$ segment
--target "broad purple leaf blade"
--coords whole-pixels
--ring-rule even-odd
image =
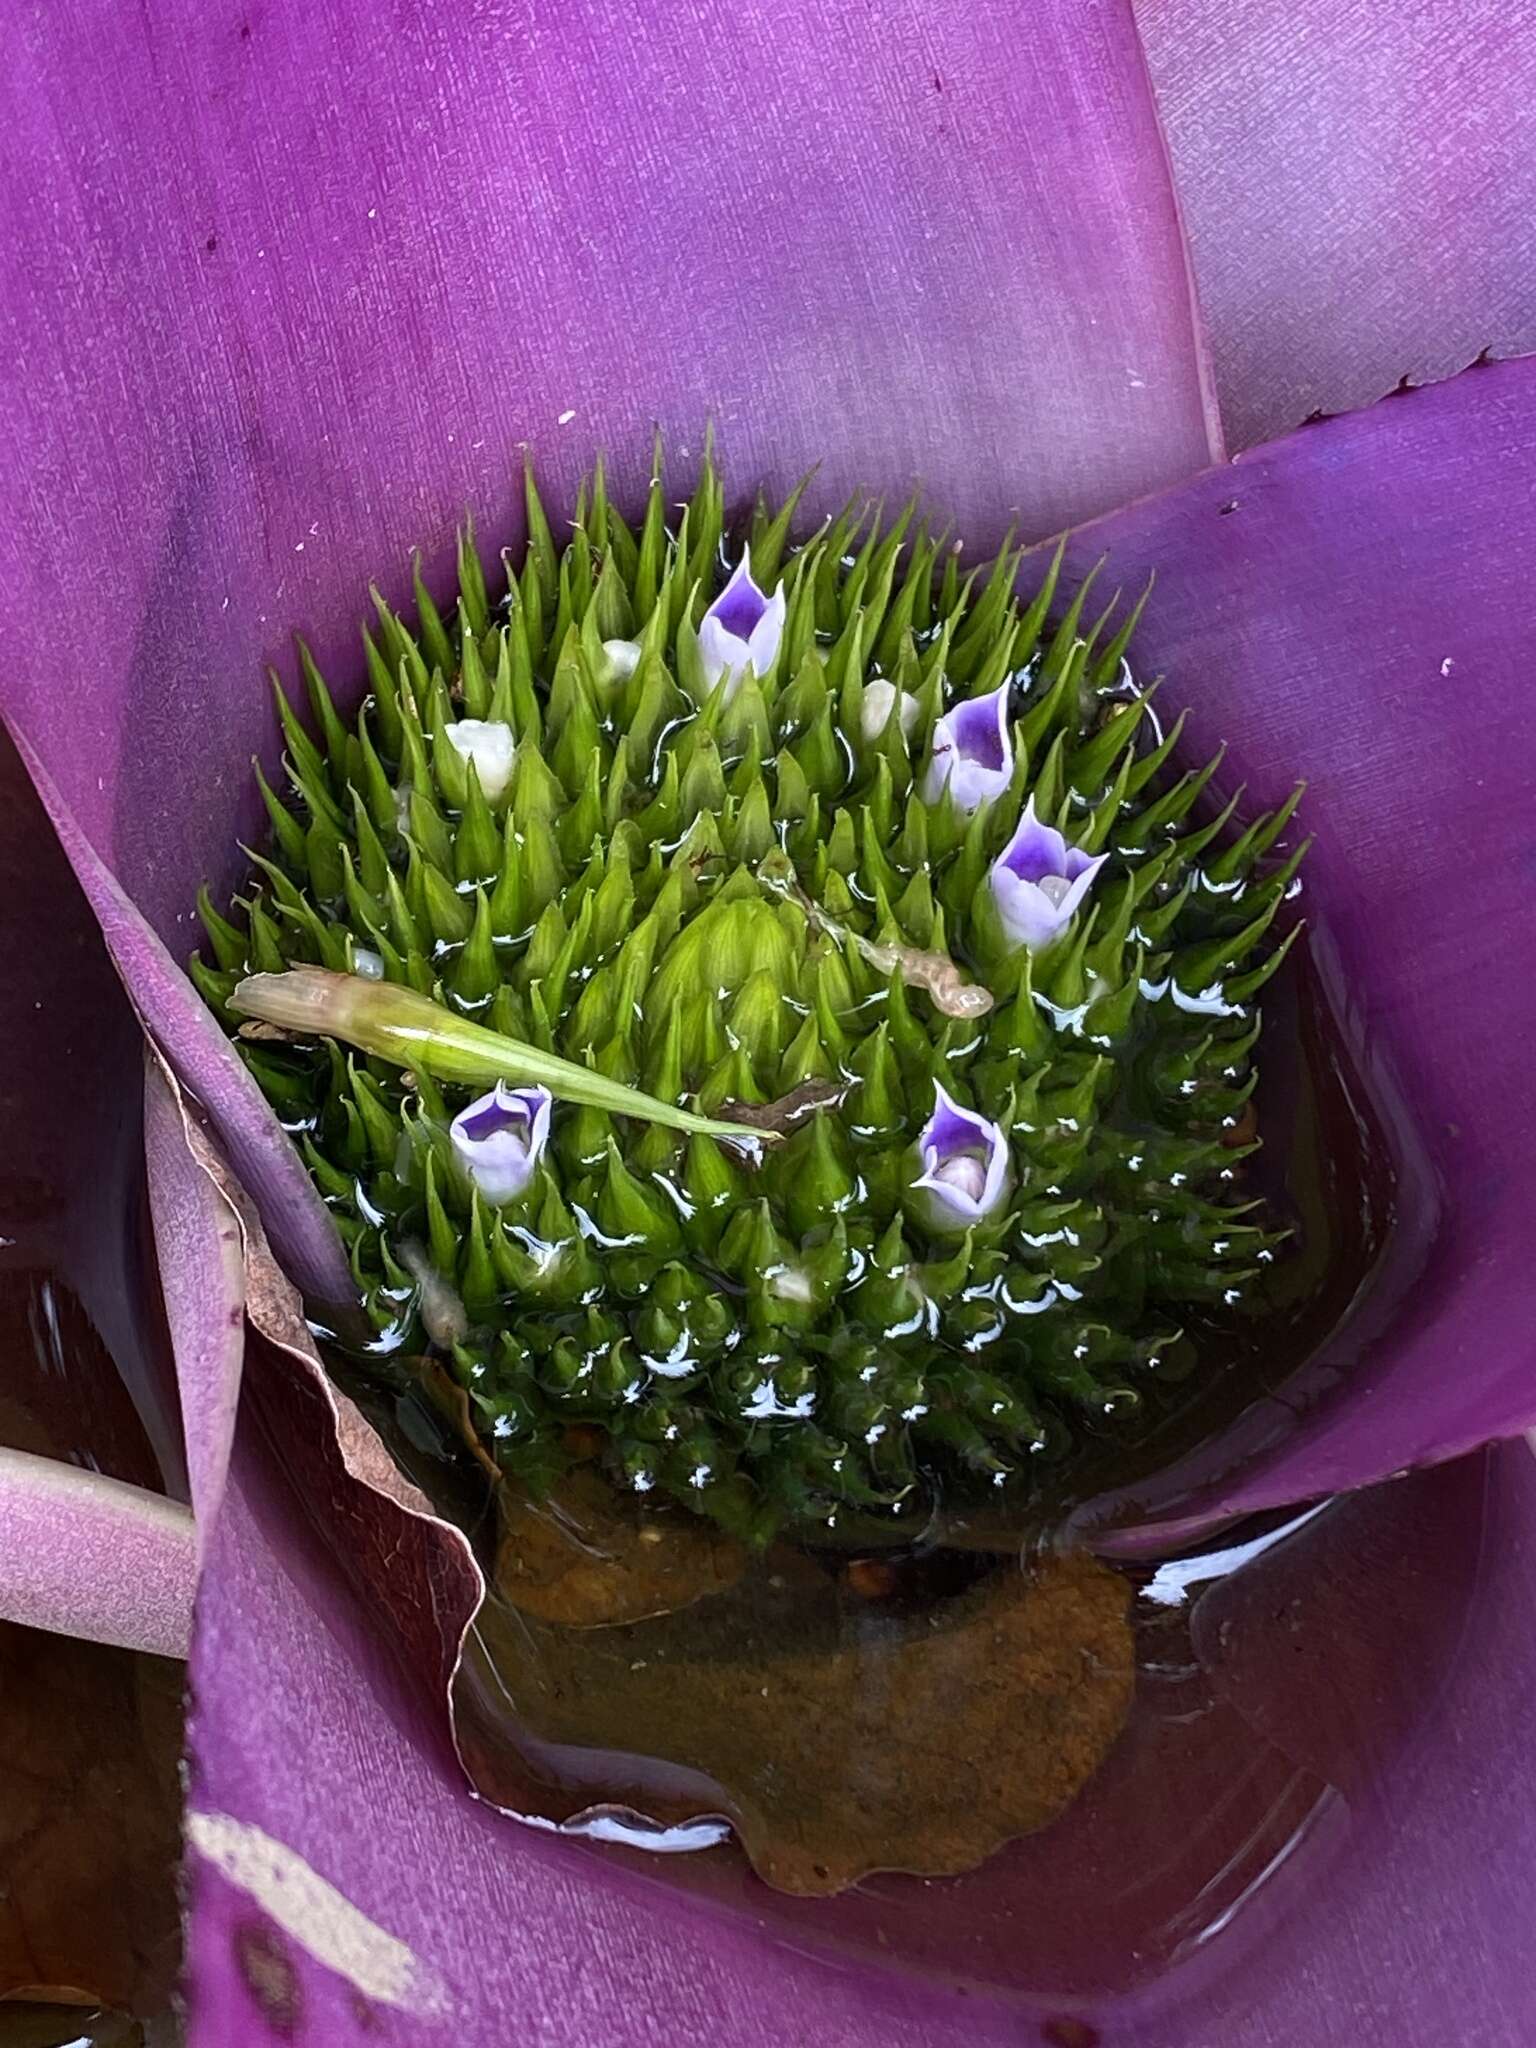
[[[1036,2035],[1046,2012],[950,1992],[940,1979],[814,1960],[815,1939],[774,1943],[575,1844],[553,1842],[468,1801],[441,1734],[342,1582],[340,1561],[295,1509],[258,1433],[243,1434],[202,1597],[194,1677],[190,1968],[191,2048],[226,2042],[492,2048],[509,2038],[559,2041],[564,2048],[647,2048],[697,2038],[748,2048],[837,2040],[841,2048],[1005,2048]],[[1443,1694],[1387,1778],[1346,1785],[1352,1813],[1335,1803],[1330,1842],[1302,1844],[1295,1873],[1145,2006],[1092,2008],[1089,2017],[1118,2048],[1258,2048],[1317,2039],[1345,2015],[1357,2048],[1423,2048],[1452,2040],[1524,2048],[1531,2013],[1520,1918],[1536,1828],[1523,1762],[1536,1732],[1536,1463],[1520,1445],[1499,1451],[1492,1469],[1487,1548]],[[1351,1559],[1301,1547],[1310,1653],[1330,1622],[1351,1620]],[[1279,1629],[1287,1648],[1298,1639],[1257,1584],[1247,1664],[1218,1652],[1223,1682],[1246,1703]],[[1469,1484],[1453,1471],[1419,1482],[1420,1511],[1459,1532]],[[1261,1689],[1281,1718],[1267,1733],[1311,1764],[1307,1713]],[[1368,1767],[1384,1759],[1367,1726],[1358,1745]],[[1403,1590],[1405,1616],[1436,1595]]]
[[[1299,908],[1315,928],[1315,953],[1395,1115],[1404,1182],[1397,1226],[1375,1292],[1309,1374],[1308,1399],[1268,1401],[1246,1421],[1240,1477],[1226,1486],[1175,1472],[1140,1494],[1137,1510],[1191,1522],[1350,1488],[1536,1423],[1536,1266],[1529,1256],[1529,1218],[1536,1199],[1533,930],[1536,907],[1536,708],[1527,680],[1536,666],[1536,358],[1493,366],[1302,432],[1084,530],[1071,545],[1074,574],[1107,552],[1109,574],[1132,588],[1154,568],[1158,577],[1137,636],[1143,673],[1166,672],[1168,701],[1188,704],[1194,754],[1228,743],[1223,786],[1247,785],[1251,808],[1274,804],[1305,776],[1305,827],[1316,835]]]
[[[1244,448],[1291,429],[1317,410],[1336,412],[1371,403],[1406,377],[1418,382],[1449,376],[1488,350],[1499,356],[1536,348],[1536,163],[1529,112],[1536,92],[1536,40],[1525,8],[1436,0],[1386,9],[1369,0],[1297,0],[1278,10],[1240,0],[1135,0],[1208,326],[1224,425],[1231,445]]]

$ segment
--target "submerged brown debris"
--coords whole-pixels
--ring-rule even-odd
[[[583,1551],[594,1525],[561,1528],[542,1510],[513,1512],[498,1557],[499,1589],[519,1613],[491,1604],[480,1617],[480,1651],[495,1664],[497,1684],[523,1724],[522,1753],[583,1773],[579,1752],[593,1753],[592,1792],[670,1825],[717,1811],[729,1817],[758,1875],[781,1890],[830,1895],[881,1869],[944,1877],[974,1868],[1008,1841],[1041,1828],[1063,1812],[1102,1763],[1128,1715],[1135,1680],[1127,1580],[1085,1555],[1058,1555],[993,1570],[950,1598],[903,1597],[900,1567],[886,1567],[875,1599],[850,1567],[825,1569],[802,1553],[781,1547],[716,1589],[706,1583],[724,1560],[658,1543],[645,1558],[638,1532],[621,1551]],[[480,1782],[511,1805],[528,1796],[515,1755],[490,1764],[472,1729],[469,1745]],[[621,1624],[613,1621],[615,1588],[623,1598],[681,1608]],[[572,1813],[588,1802],[572,1775],[556,1804]]]

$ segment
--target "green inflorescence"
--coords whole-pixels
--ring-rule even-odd
[[[974,573],[908,510],[891,525],[862,504],[794,544],[795,498],[728,533],[714,464],[675,518],[663,494],[659,461],[638,532],[616,510],[598,468],[559,546],[529,477],[527,552],[494,604],[470,535],[460,540],[457,612],[444,617],[417,576],[414,633],[381,600],[365,645],[371,694],[349,724],[301,647],[313,729],[278,695],[293,802],[261,783],[272,837],[229,921],[201,898],[209,952],[191,971],[231,1032],[240,978],[308,963],[351,973],[358,960],[496,1032],[713,1117],[739,1106],[828,1099],[752,1162],[728,1143],[557,1099],[550,1148],[528,1193],[504,1209],[484,1201],[456,1161],[446,1126],[477,1093],[319,1038],[240,1037],[240,1052],[297,1142],[341,1232],[382,1354],[441,1350],[490,1458],[537,1491],[594,1447],[615,1484],[683,1503],[746,1535],[912,1505],[928,1487],[1022,1481],[1083,1426],[1132,1407],[1192,1304],[1234,1301],[1275,1243],[1237,1182],[1262,987],[1285,950],[1267,935],[1301,855],[1271,860],[1295,801],[1231,834],[1232,809],[1191,822],[1216,765],[1183,774],[1124,658],[1133,619],[1087,623],[1085,587],[1049,630],[1057,564],[1024,602],[1013,550]],[[1077,848],[1110,855],[1087,905],[1045,951],[1001,948],[983,913],[988,871],[1029,797]],[[934,1108],[936,1082],[1008,1131],[1014,1184],[1004,1209],[963,1236],[930,1234],[913,1199],[914,1139]],[[947,707],[1011,680],[1015,768],[1008,794],[968,816],[917,791],[935,724]],[[755,582],[787,597],[782,647],[768,674],[702,689],[697,627],[746,539]],[[863,941],[949,958],[996,999],[981,1019],[942,1014],[921,982],[874,963]],[[510,785],[494,802],[447,735],[460,717],[505,723],[517,740]],[[910,736],[895,715],[869,737],[865,694],[879,678],[917,700]],[[458,1311],[446,1337],[427,1300],[435,1287]]]

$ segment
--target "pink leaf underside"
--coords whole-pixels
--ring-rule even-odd
[[[11,70],[21,171],[0,321],[32,376],[6,400],[20,457],[3,583],[14,608],[4,703],[79,826],[73,852],[159,1040],[208,1102],[270,1220],[288,1198],[270,1138],[149,938],[187,950],[195,882],[233,878],[235,833],[254,830],[246,756],[274,750],[257,668],[301,624],[337,683],[357,676],[346,623],[371,572],[398,597],[403,550],[419,538],[440,573],[452,520],[468,502],[494,540],[510,532],[516,444],[529,439],[559,486],[602,443],[632,492],[651,418],[688,447],[709,413],[735,481],[782,486],[820,455],[824,502],[858,481],[895,491],[918,475],[978,540],[995,537],[1014,500],[1036,533],[1199,468],[1213,447],[1170,192],[1123,7],[918,7],[871,39],[850,84],[842,13],[808,7],[762,20],[700,7],[654,22],[618,8],[537,6],[514,21],[443,8],[378,35],[348,8],[286,4],[220,22],[184,3],[155,16],[35,32]],[[246,1430],[203,1590],[193,1811],[239,1825],[195,1834],[194,2039],[301,2040],[501,2041],[530,2014],[568,2038],[663,2043],[703,2031],[736,2042],[980,2040],[971,2018],[800,1966],[689,1914],[668,1927],[638,1889],[598,1889],[579,1850],[541,1842],[466,1801],[438,1723],[423,1719],[335,1579],[334,1548],[367,1579],[389,1572],[439,1648],[468,1584],[447,1540],[402,1502],[385,1552],[377,1502],[361,1514],[323,1381],[280,1365],[261,1374],[259,1400],[328,1536],[317,1542],[270,1471],[261,1434]],[[298,1852],[415,1962],[345,1926],[320,1964],[254,1904],[252,1827]],[[1341,1988],[1391,1955],[1371,1917],[1334,1938]],[[1277,496],[1326,494],[1330,480],[1281,452]],[[1452,1886],[1465,1836],[1430,1815],[1430,1844]]]
[[[5,1620],[161,1655],[184,1656],[190,1633],[195,1567],[193,1527],[188,1509],[164,1496],[48,1457],[0,1446],[0,1613]]]
[[[1444,379],[1488,349],[1498,356],[1536,348],[1536,163],[1529,109],[1536,98],[1536,40],[1527,8],[1498,1],[1418,0],[1413,6],[1383,7],[1374,0],[1295,0],[1279,9],[1244,0],[1135,0],[1190,246],[1229,443],[1244,448],[1286,431],[1317,410],[1336,412],[1368,404],[1401,381]]]

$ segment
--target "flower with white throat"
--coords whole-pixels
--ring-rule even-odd
[[[917,1149],[920,1172],[910,1185],[920,1193],[920,1206],[930,1227],[940,1232],[963,1232],[996,1213],[1008,1194],[1011,1177],[1008,1139],[999,1125],[955,1102],[940,1082],[935,1083],[935,1109],[918,1136]]]
[[[1006,793],[1014,773],[1014,748],[1008,721],[1010,685],[1006,682],[985,696],[969,699],[953,707],[936,724],[921,789],[922,798],[930,804],[937,802],[947,787],[956,810],[966,816]]]
[[[760,679],[768,674],[777,658],[784,633],[787,601],[781,584],[769,597],[753,580],[748,549],[719,596],[708,607],[699,626],[698,644],[705,684],[711,692],[724,680],[728,700],[749,670]]]
[[[526,1190],[534,1178],[548,1143],[552,1096],[544,1087],[515,1088],[498,1081],[492,1091],[478,1098],[451,1121],[450,1137],[456,1158],[485,1199],[498,1207],[515,1199]]]
[[[1032,794],[1016,831],[990,870],[989,879],[1000,921],[1011,945],[1037,951],[1060,936],[1084,902],[1107,855],[1092,856],[1068,843],[1059,831],[1036,818]]]

